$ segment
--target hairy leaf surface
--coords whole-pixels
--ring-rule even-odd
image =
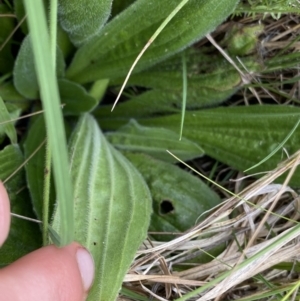
[[[128,100],[124,102],[119,103],[110,118],[127,117],[132,118],[149,117],[161,114],[179,113],[182,109],[182,95],[183,91],[182,68],[182,58],[183,52],[181,52],[162,63],[151,68],[133,75],[129,79],[128,86],[139,86],[153,89],[137,95],[128,93]],[[241,80],[239,73],[226,61],[219,55],[208,55],[204,52],[194,48],[190,48],[184,51],[187,62],[187,97],[186,110],[193,110],[218,104],[224,101],[240,88]],[[111,105],[106,105],[99,108],[95,113],[98,118],[104,118],[108,116],[111,110]],[[110,82],[111,86],[122,85],[125,78],[121,77],[115,79]],[[258,66],[245,60],[243,62],[247,67],[248,70],[256,70]]]
[[[19,93],[29,99],[33,99],[38,98],[39,92],[39,88],[34,63],[34,59],[31,44],[30,37],[28,34],[24,39],[21,46],[16,60],[13,72],[14,78],[14,84]],[[57,76],[61,78],[64,74],[65,65],[62,52],[58,47],[57,49],[57,60],[56,58],[57,66]]]
[[[149,230],[157,232],[183,232],[194,226],[197,221],[201,220],[201,214],[219,204],[221,201],[217,194],[208,187],[203,181],[187,172],[172,164],[160,161],[145,155],[128,153],[126,156],[136,167],[143,175],[150,189],[153,199],[153,213]],[[155,235],[155,238],[161,240],[169,240],[175,237],[171,235]]]
[[[158,159],[173,163],[176,160],[166,152],[167,149],[184,160],[190,160],[196,157],[200,157],[204,152],[196,143],[184,138],[179,141],[179,134],[175,132],[162,128],[155,128],[140,126],[133,118],[129,123],[115,132],[106,133],[106,136],[111,143],[117,148],[125,151],[140,152],[148,154]]]
[[[94,258],[96,269],[96,277],[88,300],[114,301],[116,298],[125,274],[128,269],[136,251],[145,237],[149,225],[151,210],[151,197],[148,189],[142,177],[126,158],[109,144],[100,130],[96,121],[90,115],[86,114],[81,117],[72,135],[69,146],[71,162],[71,175],[74,183],[75,235],[75,240],[87,247],[91,252]],[[58,210],[54,214],[53,227],[58,230],[60,222]]]
[[[61,99],[61,103],[65,105],[63,111],[64,115],[78,115],[82,113],[91,111],[98,103],[97,103],[96,99],[89,95],[86,91],[82,86],[78,84],[65,79],[60,79],[58,82],[59,90]]]
[[[89,40],[94,36],[97,35],[107,20],[110,14],[111,10],[112,0],[59,0],[58,13],[59,20],[62,27],[69,35],[70,39],[74,44],[75,46],[79,46],[85,43]]]
[[[185,137],[197,143],[204,149],[205,153],[241,171],[246,170],[262,160],[276,148],[281,143],[294,127],[300,117],[300,109],[292,106],[281,106],[263,105],[265,106],[231,107],[190,112],[186,112],[184,131],[184,137]],[[284,146],[284,150],[279,151],[267,161],[255,169],[251,170],[250,173],[272,170],[277,164],[286,159],[286,153],[290,155],[300,149],[300,128],[298,127],[293,135]],[[175,115],[145,120],[140,119],[139,123],[150,126],[164,127],[173,130],[177,128],[181,117],[178,113]],[[291,182],[292,185],[300,186],[300,174],[298,170]]]
[[[134,60],[153,34],[170,13],[173,11],[180,1],[167,0],[161,1],[138,0],[127,9],[117,16],[103,28],[100,35],[94,38],[79,49],[67,72],[67,76],[72,80],[84,83],[103,78],[111,78],[123,76],[127,73]],[[238,1],[236,0],[225,0],[221,1],[217,0],[190,0],[170,22],[146,52],[136,67],[134,72],[138,72],[159,62],[176,53],[202,38],[206,34],[210,32],[226,18],[234,9]]]

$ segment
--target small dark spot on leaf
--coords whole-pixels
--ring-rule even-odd
[[[93,242],[93,244],[95,247],[97,243],[95,242]]]
[[[173,212],[175,208],[174,207],[171,201],[169,200],[162,200],[160,204],[160,214],[163,215],[169,214]]]

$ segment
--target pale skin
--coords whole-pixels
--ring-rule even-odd
[[[52,245],[41,248],[23,257],[6,267],[0,270],[0,301],[36,301],[40,300],[47,301],[82,301],[86,299],[89,290],[92,284],[94,275],[94,266],[92,258],[88,251],[76,242],[73,243],[63,248],[58,248]],[[4,186],[0,181],[0,246],[4,243],[8,235],[10,224],[10,205],[8,196]]]

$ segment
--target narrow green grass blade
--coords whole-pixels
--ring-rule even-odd
[[[282,300],[283,301],[291,300],[293,299],[292,296],[293,298],[292,294],[297,290],[297,291],[299,290],[300,282],[299,280],[292,288],[288,293],[287,291],[287,293]],[[288,298],[292,297],[291,298],[291,299]]]
[[[51,52],[53,63],[54,69],[56,65],[56,48],[57,42],[56,44],[57,38],[57,18],[58,4],[58,0],[51,0],[50,3],[50,11],[49,15],[50,23],[49,21],[50,36]]]
[[[49,209],[50,199],[51,173],[51,158],[52,158],[50,142],[48,138],[47,140],[45,154],[46,154],[45,159],[45,165],[44,169],[48,172],[44,176],[44,180],[43,203],[43,226],[42,230],[43,236],[43,244],[45,247],[48,243],[48,231]],[[56,64],[56,51],[57,29],[57,0],[52,0],[50,3],[50,11],[49,15],[50,23],[49,21],[50,36],[50,40],[52,60],[53,67],[55,72]]]
[[[292,289],[294,284],[288,284],[285,286],[279,287],[275,289],[266,291],[264,291],[248,296],[250,297],[241,298],[238,300],[243,301],[268,300],[270,300],[266,298],[270,298],[273,297],[273,299],[271,300],[278,300],[282,301],[282,299],[275,299],[274,296],[277,294],[281,294],[285,293],[290,289]],[[234,300],[229,300],[232,301]]]
[[[51,147],[49,142],[49,138],[47,141],[45,151],[45,155],[46,153],[45,159],[44,170],[46,171],[44,174],[44,180],[43,201],[43,223],[42,228],[43,240],[43,244],[44,246],[48,245],[48,228],[49,212],[50,196],[51,176],[52,176],[51,169]]]
[[[187,94],[187,68],[185,52],[183,52],[182,55],[182,65],[183,69],[182,73],[183,77],[183,83],[182,102],[182,107],[181,120],[180,131],[180,135],[179,139],[180,141],[182,137],[184,120],[186,108]]]
[[[73,199],[71,182],[69,172],[68,159],[65,132],[63,124],[63,119],[60,104],[57,83],[53,66],[53,62],[50,49],[50,44],[46,21],[45,10],[43,6],[43,1],[39,0],[34,1],[26,0],[24,2],[28,17],[28,23],[31,35],[32,47],[34,55],[35,66],[40,87],[41,96],[45,112],[45,117],[53,159],[53,165],[58,203],[60,209],[61,219],[61,224],[60,233],[62,246],[70,243],[73,239],[74,220],[73,219]]]

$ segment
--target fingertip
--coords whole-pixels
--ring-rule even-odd
[[[63,248],[58,248],[53,245],[42,248],[31,253],[18,260],[9,266],[0,271],[0,286],[1,296],[5,296],[7,300],[29,300],[33,301],[38,300],[50,301],[54,300],[59,301],[65,300],[80,301],[85,300],[89,288],[93,280],[93,275],[91,276],[85,267],[79,265],[90,264],[94,262],[89,258],[89,252],[77,243],[73,243]],[[26,296],[26,298],[17,299],[21,296]]]
[[[93,283],[95,271],[94,265],[94,261],[91,255],[87,250],[87,249],[81,247],[80,249],[79,247],[76,253],[76,258],[79,269],[81,275],[84,288],[86,292],[90,289]]]
[[[3,183],[0,180],[0,246],[2,246],[8,235],[10,226],[10,203],[8,195],[5,187]]]

